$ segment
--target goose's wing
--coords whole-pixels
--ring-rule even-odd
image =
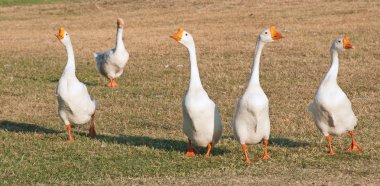
[[[74,89],[72,91],[72,95],[73,95],[71,100],[74,105],[72,106],[80,107],[80,108],[85,110],[86,113],[92,113],[94,110],[96,106],[96,103],[94,99],[92,98],[91,97],[85,84],[79,81],[75,84],[76,85],[70,88]]]
[[[334,122],[334,117],[333,113],[334,114],[333,110],[325,105],[321,104],[320,103],[319,107],[322,117],[325,121],[325,123],[326,123],[331,127],[335,127]]]
[[[114,50],[113,49],[100,53],[94,53],[94,56],[96,60],[96,66],[100,73],[103,75],[107,77],[109,75],[110,71],[110,64],[112,64],[111,59],[112,55],[114,54]]]
[[[347,121],[349,123],[354,120],[355,117],[353,113],[350,100],[348,98],[344,92],[339,89],[338,90],[332,93],[321,95],[315,98],[313,108],[314,112],[327,124],[331,127],[335,127],[338,125],[347,125]]]
[[[323,120],[323,122],[328,124],[331,127],[335,127],[334,122],[334,118],[331,112],[324,106],[314,102],[313,102],[308,105],[308,111],[312,113],[313,113],[314,116],[317,117],[318,120]]]
[[[185,98],[183,98],[182,104],[183,118],[183,122],[184,130],[189,130],[196,131],[195,127],[194,129],[192,118],[191,118],[185,105]]]
[[[100,63],[105,63],[109,62],[109,61],[111,57],[114,53],[114,49],[109,50],[104,52],[94,53],[94,56],[98,65]]]

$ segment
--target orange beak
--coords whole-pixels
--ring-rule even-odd
[[[277,32],[275,28],[275,26],[270,26],[270,30],[271,36],[273,40],[278,40],[282,38],[283,38],[283,37],[280,32]]]
[[[122,19],[120,18],[117,19],[117,24],[118,28],[122,28],[124,23]]]
[[[63,27],[62,26],[59,30],[58,34],[56,34],[56,37],[60,40],[62,40],[64,37],[65,31]]]
[[[353,45],[349,42],[349,38],[346,34],[343,39],[343,47],[346,49],[352,49],[353,47]]]
[[[178,32],[173,34],[172,36],[169,36],[174,39],[178,42],[181,40],[183,33],[183,29],[180,27],[179,26]]]

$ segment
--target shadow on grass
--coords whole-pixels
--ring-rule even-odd
[[[84,84],[88,86],[99,86],[99,83],[97,82],[93,82],[83,81]]]
[[[0,123],[0,129],[3,130],[11,132],[33,133],[37,133],[54,134],[62,133],[63,132],[51,129],[50,129],[33,124],[25,123],[19,123],[11,121],[5,120],[1,120]]]
[[[128,135],[111,136],[99,134],[94,139],[108,143],[114,143],[127,145],[132,146],[146,146],[155,149],[170,151],[180,151],[185,152],[188,146],[187,142],[175,140],[165,139],[157,139],[145,136],[126,136]],[[63,131],[59,131],[51,129],[46,128],[35,124],[12,122],[14,121],[0,120],[0,130],[11,132],[32,133],[58,134],[63,133]],[[216,148],[212,149],[212,155],[220,155],[224,154],[227,150]],[[87,132],[73,132],[83,136],[87,136]],[[207,149],[204,148],[198,148],[203,155]]]
[[[83,83],[88,86],[99,86],[99,83],[97,82],[92,82],[84,81],[80,81]],[[59,81],[59,79],[50,79],[49,82],[54,83],[58,83]]]
[[[306,142],[299,141],[295,141],[285,138],[277,137],[279,138],[270,138],[269,141],[269,145],[277,146],[282,147],[296,148],[310,146],[310,144]]]
[[[59,81],[59,79],[55,79],[57,78],[53,79],[49,79],[49,82],[54,83],[58,83]]]
[[[300,141],[294,141],[287,138],[278,137],[274,137],[269,139],[269,145],[273,146],[284,147],[294,148],[305,147],[310,146],[310,144],[306,142]],[[234,136],[230,135],[231,136],[223,136],[222,139],[227,140],[237,141]],[[263,141],[259,142],[262,143],[262,142]]]
[[[186,149],[187,151],[188,143],[186,142],[177,140],[165,139],[153,138],[145,136],[129,136],[125,135],[111,136],[106,135],[98,134],[94,139],[108,143],[121,144],[127,145],[130,146],[145,146],[154,149],[156,149],[168,151],[179,151],[185,153]],[[222,155],[228,151],[217,147],[212,149],[212,154],[215,155]],[[195,147],[202,155],[206,153],[206,148],[203,148]],[[83,132],[76,132],[80,135],[83,136],[87,136],[87,133]]]
[[[224,140],[229,140],[236,141],[235,137],[232,135],[222,135],[221,139]]]

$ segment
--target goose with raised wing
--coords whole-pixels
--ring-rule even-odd
[[[209,97],[202,85],[199,74],[197,63],[195,44],[192,35],[181,28],[179,28],[178,32],[174,34],[170,37],[183,45],[188,49],[190,60],[190,83],[186,94],[183,98],[182,104],[183,116],[183,131],[188,138],[189,144],[186,154],[188,156],[195,156],[196,152],[192,145],[194,145],[207,148],[206,156],[210,156],[211,150],[220,140],[222,133],[222,125],[219,111],[214,102]]]
[[[248,156],[247,147],[246,145],[256,144],[263,140],[264,148],[264,152],[263,159],[270,159],[267,151],[268,141],[270,134],[269,104],[268,98],[261,87],[259,77],[260,58],[263,49],[266,44],[282,38],[281,33],[277,32],[274,26],[270,27],[261,32],[257,40],[256,47],[251,75],[248,85],[242,97],[237,102],[234,116],[232,120],[231,124],[235,137],[241,145],[245,158],[245,162],[251,162]]]
[[[355,139],[353,130],[357,124],[357,119],[352,109],[351,103],[347,96],[338,85],[337,80],[339,64],[339,53],[347,49],[351,49],[352,46],[347,35],[343,35],[334,40],[330,49],[331,57],[331,64],[329,69],[319,86],[313,101],[309,106],[309,111],[311,111],[313,115],[315,123],[318,128],[326,138],[328,144],[330,156],[335,154],[332,145],[332,139],[331,135],[337,136],[347,132],[352,137],[351,144],[348,149],[350,151],[362,151]]]
[[[69,137],[69,141],[74,141],[71,132],[71,123],[79,124],[83,124],[90,121],[90,128],[88,136],[93,137],[96,135],[94,123],[94,118],[96,106],[95,100],[91,98],[88,92],[86,85],[79,81],[76,76],[76,72],[74,54],[73,48],[70,37],[62,26],[56,36],[59,40],[66,48],[68,58],[67,63],[61,76],[59,80],[58,85],[56,91],[58,102],[58,109],[59,115],[62,120],[66,126],[68,133]]]
[[[121,76],[124,71],[124,69],[129,59],[129,54],[126,49],[122,38],[123,36],[123,32],[124,22],[121,18],[117,18],[117,25],[116,44],[115,48],[112,49],[101,53],[94,53],[94,56],[96,60],[96,66],[100,73],[104,76],[109,79],[108,85],[106,86],[114,88],[119,86],[117,84],[115,79]]]

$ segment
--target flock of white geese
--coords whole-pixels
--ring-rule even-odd
[[[207,147],[206,156],[210,156],[211,150],[219,141],[222,135],[223,128],[219,111],[216,105],[209,97],[202,85],[198,69],[195,45],[192,35],[180,27],[177,32],[170,37],[184,46],[188,49],[190,61],[190,83],[182,102],[183,116],[183,131],[188,139],[189,145],[185,156],[194,156],[198,153],[193,146]],[[267,148],[270,134],[269,101],[260,84],[259,78],[260,56],[265,45],[274,41],[283,38],[281,33],[277,32],[274,26],[270,26],[259,34],[257,40],[251,75],[244,93],[237,102],[234,115],[231,124],[235,138],[241,144],[246,163],[250,162],[246,146],[263,142],[264,152],[262,159],[269,159]],[[347,132],[353,138],[348,151],[362,151],[355,139],[353,131],[357,123],[357,119],[352,110],[351,103],[337,83],[339,60],[338,56],[341,51],[353,48],[347,35],[343,35],[334,40],[330,49],[331,55],[331,65],[319,86],[312,102],[309,106],[309,111],[313,114],[316,125],[326,138],[331,155],[335,155],[331,142],[331,135],[337,136]],[[90,97],[85,84],[79,81],[75,74],[75,65],[74,52],[69,34],[62,27],[56,36],[66,49],[68,60],[57,86],[57,94],[59,115],[66,126],[68,133],[69,141],[74,141],[71,131],[71,123],[80,124],[90,122],[89,138],[96,136],[94,121],[96,106],[96,101]],[[95,53],[96,67],[102,75],[109,79],[108,87],[118,87],[115,79],[121,76],[128,61],[129,56],[122,39],[124,23],[122,19],[118,17],[117,24],[116,47],[102,53]]]

